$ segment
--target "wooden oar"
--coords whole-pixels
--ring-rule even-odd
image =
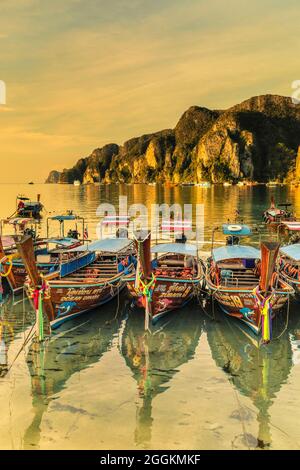
[[[31,236],[24,236],[21,241],[15,240],[17,248],[22,259],[26,270],[31,281],[33,289],[38,289],[42,284],[42,279],[36,265],[34,249],[33,240]],[[43,307],[46,314],[49,320],[50,321],[54,320],[55,316],[53,303],[52,303],[51,299],[43,298]]]
[[[12,289],[13,289],[17,288],[17,284],[13,273],[12,270],[11,270],[7,277],[7,278]],[[0,236],[0,260],[6,257],[6,255],[4,250],[2,240]],[[8,271],[6,270],[8,269],[4,268],[4,273]]]
[[[259,287],[262,292],[268,292],[271,287],[271,281],[273,273],[274,273],[280,244],[276,242],[269,242],[265,241],[261,243],[261,273]]]

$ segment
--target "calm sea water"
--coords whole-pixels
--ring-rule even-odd
[[[270,345],[258,349],[255,343],[240,330],[239,324],[216,311],[214,320],[209,306],[203,311],[196,302],[164,319],[149,335],[144,333],[142,312],[132,310],[125,295],[120,299],[64,325],[43,346],[31,341],[22,347],[31,331],[34,315],[26,299],[13,306],[11,300],[0,310],[0,398],[1,404],[0,449],[125,449],[231,449],[280,448],[300,449],[300,305],[292,301],[288,320],[284,311],[276,320],[274,334],[276,338]],[[278,202],[291,201],[300,217],[300,190],[286,187],[271,189],[261,186],[250,188],[231,187],[227,188],[171,187],[139,185],[111,185],[78,187],[59,185],[0,185],[0,217],[6,217],[14,211],[16,194],[21,192],[32,197],[39,193],[49,214],[72,209],[87,219],[90,237],[94,236],[98,218],[95,211],[101,202],[117,204],[119,195],[128,195],[128,203],[142,203],[148,206],[155,203],[204,203],[206,239],[210,236],[212,226],[233,217],[237,208],[248,223],[260,222],[262,210],[268,205],[272,192]],[[40,231],[45,232],[45,216]]]

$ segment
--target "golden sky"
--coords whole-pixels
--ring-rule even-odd
[[[183,112],[192,104],[214,108],[226,108],[252,96],[267,93],[292,95],[291,83],[300,78],[299,62],[299,31],[300,9],[299,0],[159,0],[0,0],[0,79],[6,83],[7,97],[6,106],[0,105],[0,155],[1,161],[0,182],[44,181],[50,170],[72,166],[78,158],[89,155],[93,149],[111,142],[121,143],[132,137],[174,126]]]

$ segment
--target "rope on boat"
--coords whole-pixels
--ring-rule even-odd
[[[283,330],[277,337],[272,339],[272,341],[274,341],[280,339],[286,331],[288,327],[289,320],[290,308],[290,296],[288,296],[287,311],[287,313],[286,322]]]
[[[1,268],[0,273],[1,277],[8,277],[11,273],[13,265],[13,259],[18,257],[20,255],[16,254],[12,254],[14,255],[8,255],[3,257],[0,261]],[[9,264],[7,271],[4,270],[4,265],[7,261]]]
[[[21,347],[14,358],[7,370],[7,373],[11,370],[14,364],[21,353],[25,347],[34,336],[35,334],[35,323],[34,323],[31,328]]]

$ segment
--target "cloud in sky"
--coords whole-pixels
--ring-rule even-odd
[[[300,8],[297,1],[261,0],[250,2],[243,0],[213,0],[209,2],[197,0],[67,0],[2,0],[0,20],[0,77],[7,85],[7,108],[0,106],[0,158],[4,171],[0,176],[0,182],[11,181],[44,180],[50,169],[68,167],[80,157],[87,155],[96,147],[109,142],[121,142],[136,135],[174,126],[180,115],[190,106],[196,104],[214,108],[227,107],[253,95],[267,93],[290,94],[292,81],[299,78],[297,61],[299,46],[298,29]]]

